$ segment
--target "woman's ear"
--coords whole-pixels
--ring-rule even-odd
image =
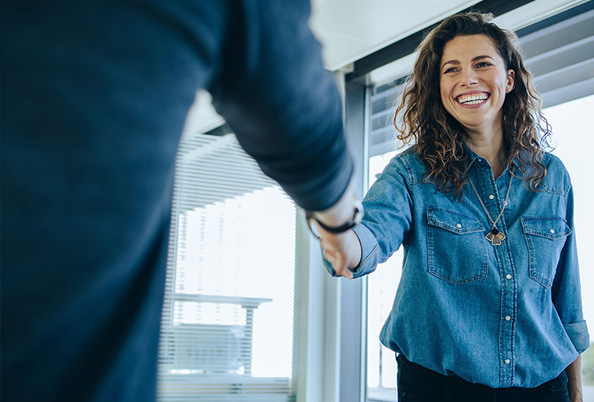
[[[506,93],[508,93],[512,91],[514,87],[515,83],[515,71],[512,69],[508,69],[507,74],[507,78]]]

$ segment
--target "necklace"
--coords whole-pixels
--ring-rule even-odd
[[[511,176],[505,200],[503,202],[503,207],[495,220],[493,220],[486,207],[470,177],[468,179],[482,207],[483,208],[492,224],[492,228],[485,236],[486,239],[491,242],[492,246],[497,246],[501,245],[506,236],[495,227],[497,223],[501,217],[508,203],[509,196],[513,179],[513,176]]]

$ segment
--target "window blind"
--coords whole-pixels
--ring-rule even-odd
[[[528,68],[534,76],[534,83],[543,100],[543,107],[549,107],[594,94],[594,16],[593,3],[574,8],[580,13],[565,19],[563,14],[552,18],[560,21],[551,23],[546,20],[542,22],[518,31],[520,42],[525,55]],[[570,9],[567,13],[573,13]]]
[[[159,401],[263,401],[286,402],[295,400],[293,377],[293,339],[296,206],[277,184],[263,174],[255,162],[241,149],[233,135],[219,136],[185,134],[182,139],[176,165],[170,241],[159,358]]]
[[[393,122],[395,110],[404,87],[407,77],[403,77],[383,85],[375,85],[369,88],[368,92],[370,101],[369,112],[369,117],[370,121],[369,128],[369,158],[394,151],[398,148],[400,143],[396,137],[397,133]]]

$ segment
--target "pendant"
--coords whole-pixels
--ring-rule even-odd
[[[493,246],[498,246],[502,244],[502,242],[506,237],[505,235],[494,227],[493,227],[491,231],[486,234],[485,238],[489,241],[490,241]]]

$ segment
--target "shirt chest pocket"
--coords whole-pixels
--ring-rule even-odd
[[[486,242],[484,235],[486,231],[478,220],[455,211],[434,207],[428,207],[426,215],[427,219],[427,233],[428,269],[429,273],[445,281],[456,285],[480,280],[487,277],[488,268]]]
[[[522,217],[521,221],[528,251],[529,263],[529,274],[530,278],[538,282],[546,288],[550,287],[553,281],[560,256],[566,240],[567,236],[572,233],[570,228],[563,219],[555,217]]]

